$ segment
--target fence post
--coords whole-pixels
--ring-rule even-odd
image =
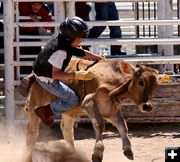
[[[13,1],[11,0],[5,0],[4,3],[4,41],[4,47],[5,65],[5,96],[6,94],[5,103],[5,109],[6,115],[5,113],[6,123],[7,125],[11,125],[14,123],[15,115],[14,117],[15,111],[14,92],[14,79],[13,54],[13,37],[14,33],[13,24],[13,17],[14,15],[13,10],[14,12],[13,5]]]
[[[66,2],[66,17],[71,17],[75,16],[75,2],[73,1],[68,1],[70,2]]]
[[[54,14],[55,12],[54,16],[55,14],[55,20],[56,22],[60,22],[60,23],[65,20],[65,2],[60,2],[62,1],[58,2],[60,1],[56,2],[55,1],[54,10],[55,8]],[[59,31],[59,27],[56,27],[56,33],[60,32]]]
[[[55,13],[57,16],[55,17],[57,17],[56,21],[59,22],[60,22],[64,21],[65,17],[65,2],[60,2],[62,1],[58,2],[55,2]]]
[[[171,0],[159,0],[157,9],[158,19],[173,19],[173,1]],[[158,26],[158,37],[161,38],[168,38],[173,37],[173,26]],[[174,55],[173,49],[173,45],[159,45],[158,48],[158,54],[163,56],[170,55]],[[159,70],[161,71],[159,72],[170,71],[174,71],[173,65],[161,65]]]

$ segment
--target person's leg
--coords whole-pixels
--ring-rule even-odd
[[[95,7],[96,15],[95,19],[98,21],[99,20],[108,20],[108,11],[109,13],[107,3],[95,3]],[[107,27],[103,26],[96,26],[92,28],[91,27],[90,32],[88,37],[91,38],[98,38],[105,29]]]
[[[67,86],[63,83],[57,80],[55,80],[51,83],[48,83],[48,84],[37,79],[38,83],[45,89],[51,93],[58,97],[58,99],[51,103],[50,106],[52,111],[56,114],[61,114],[61,113],[66,111],[72,108],[73,107],[77,106],[79,102],[79,99],[75,92],[72,90]]]
[[[95,20],[108,20],[108,12],[110,12],[106,9],[108,9],[106,3],[95,3],[95,9],[96,15]],[[104,30],[105,30],[106,26],[95,26],[91,28],[89,33],[88,38],[98,38]],[[91,46],[83,46],[84,49],[89,50],[89,47]]]
[[[79,99],[75,92],[72,90],[67,86],[61,82],[57,81],[60,83],[55,83],[55,85],[56,85],[58,89],[56,89],[54,94],[59,97],[61,97],[55,101],[50,105],[54,113],[55,112],[57,114],[61,114],[61,113],[66,111],[72,108],[73,107],[77,106],[79,103]]]
[[[56,96],[59,97],[58,99],[50,104],[50,106],[52,110],[55,114],[61,114],[61,113],[70,109],[73,107],[77,106],[79,102],[79,99],[75,92],[68,87],[68,86],[61,82],[57,80],[55,80],[51,83],[46,84],[46,83],[39,80],[37,80],[40,85],[45,89]]]
[[[115,3],[110,3],[109,5],[109,9],[110,13],[109,16],[109,20],[119,20],[118,10],[117,9]],[[122,38],[122,32],[120,26],[109,26],[110,32],[110,38]],[[121,45],[117,45],[115,46],[111,46],[111,55],[124,55],[127,53],[121,52]]]
[[[75,2],[75,12],[76,16],[77,16],[81,18],[86,21],[89,21],[90,20],[89,15],[89,14],[91,11],[91,6],[85,2]]]
[[[95,20],[108,20],[108,16],[107,5],[103,3],[95,3],[95,9],[96,15]],[[91,28],[89,33],[88,38],[98,38],[105,29],[107,27],[103,26],[95,26]],[[86,51],[87,49],[88,51],[90,46],[84,46],[83,47]]]
[[[72,90],[67,86],[61,82],[57,80],[55,80],[51,83],[46,83],[41,81],[37,78],[36,77],[37,82],[45,89],[51,93],[58,97],[59,98],[50,104],[44,106],[40,106],[35,109],[34,111],[37,116],[47,125],[51,125],[54,124],[53,116],[56,114],[60,115],[61,114],[66,111],[72,108],[73,107],[77,106],[79,102],[79,98],[78,97],[73,90]]]
[[[110,38],[121,38],[121,30],[119,26],[113,26],[109,27],[110,29]],[[120,55],[121,51],[121,45],[115,45],[111,46],[111,55]]]

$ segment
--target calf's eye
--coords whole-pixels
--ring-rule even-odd
[[[140,86],[144,86],[144,81],[142,80],[140,80],[139,83]]]

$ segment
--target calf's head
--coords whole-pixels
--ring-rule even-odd
[[[134,102],[139,107],[141,111],[146,112],[147,112],[151,111],[153,107],[151,102],[152,94],[154,90],[157,86],[158,85],[157,76],[157,71],[149,67],[141,66],[137,69],[136,69],[132,75],[132,80],[129,85],[128,90],[128,92],[131,98]]]
[[[128,94],[128,98],[129,96],[133,102],[137,105],[142,112],[147,112],[151,111],[153,107],[151,102],[152,94],[155,88],[157,87],[158,83],[157,77],[158,73],[156,70],[150,67],[142,66],[140,66],[137,68],[134,67],[128,63],[124,61],[123,60],[120,64],[121,71],[126,75],[124,76],[129,76],[127,80],[124,83],[124,84],[110,92],[110,96],[115,95],[121,96],[124,93]]]

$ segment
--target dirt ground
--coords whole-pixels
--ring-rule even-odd
[[[180,123],[166,123],[162,124],[128,124],[129,130],[129,135],[133,150],[134,154],[134,162],[164,162],[165,156],[165,147],[180,147]],[[19,162],[23,161],[22,159],[25,154],[25,134],[24,136],[25,130],[24,125],[16,126],[16,129],[11,130],[9,139],[4,128],[0,130],[0,162]],[[105,147],[103,162],[131,162],[123,154],[122,147],[122,143],[118,133],[115,128],[107,124],[106,130],[103,134],[103,140]],[[78,126],[75,130],[75,144],[76,148],[82,152],[90,159],[92,154],[95,141],[94,138],[94,133],[91,125],[83,125]],[[58,126],[49,127],[42,125],[38,141],[45,141],[50,140],[52,141],[62,139],[62,133],[58,130]]]

